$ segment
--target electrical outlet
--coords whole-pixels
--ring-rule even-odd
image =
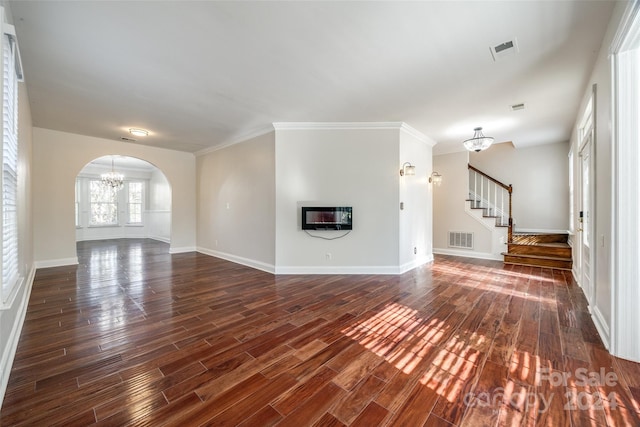
[[[415,255],[416,253],[417,255],[417,247],[414,247],[413,251]]]

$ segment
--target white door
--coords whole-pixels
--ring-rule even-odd
[[[580,154],[580,174],[581,178],[580,187],[580,208],[579,218],[580,222],[579,226],[580,234],[580,285],[590,305],[592,305],[593,299],[592,272],[593,246],[592,223],[592,189],[593,185],[592,172],[592,146],[593,132],[590,130],[585,133]]]

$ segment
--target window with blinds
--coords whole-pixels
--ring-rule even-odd
[[[143,222],[142,214],[143,210],[143,182],[137,181],[128,182],[127,188],[128,192],[128,224],[142,224]]]
[[[2,304],[7,303],[18,282],[19,277],[18,260],[18,214],[17,210],[18,186],[18,112],[17,104],[18,100],[18,76],[16,72],[16,63],[17,47],[15,43],[15,37],[2,33],[2,73],[3,83],[2,87],[3,93],[2,116],[3,120],[2,137],[3,148],[2,153],[2,230],[3,234],[2,249]]]

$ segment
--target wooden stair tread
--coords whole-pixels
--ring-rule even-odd
[[[530,243],[517,243],[513,242],[515,243],[508,243],[509,245],[518,246],[538,246],[542,247],[559,248],[571,248],[571,246],[567,243],[558,242],[554,242]]]
[[[547,256],[537,255],[523,254],[506,252],[502,252],[501,255],[506,256],[518,257],[523,258],[540,259],[558,261],[572,261],[572,258],[568,257],[561,257]]]
[[[505,264],[515,265],[520,266],[535,267],[548,268],[559,270],[570,271],[572,271],[572,268],[568,266],[566,267],[557,266],[545,265],[538,265],[529,263],[519,262],[509,261],[505,260],[504,263]]]

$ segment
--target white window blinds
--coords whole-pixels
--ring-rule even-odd
[[[3,145],[2,155],[2,211],[3,215],[2,226],[3,237],[2,250],[2,303],[6,303],[15,287],[18,281],[18,224],[17,207],[18,173],[18,110],[17,106],[18,92],[18,76],[16,72],[16,63],[17,47],[15,43],[15,38],[6,34],[2,34],[2,44],[3,56],[2,60],[3,96],[2,113],[3,123],[2,141]]]

